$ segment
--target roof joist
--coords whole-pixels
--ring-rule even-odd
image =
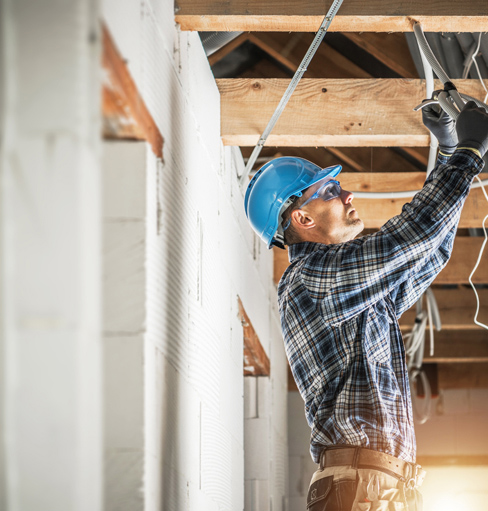
[[[428,131],[422,124],[420,113],[412,110],[425,96],[425,82],[418,79],[302,79],[296,89],[267,141],[267,145],[305,147],[325,146],[342,147],[389,147],[427,146],[430,141]],[[219,79],[217,83],[221,96],[221,132],[223,143],[227,145],[252,146],[256,144],[290,82],[286,79]],[[484,97],[484,92],[478,80],[454,80],[461,92],[476,97]],[[442,88],[441,83],[436,81],[436,88]]]
[[[413,21],[420,21],[425,31],[442,32],[482,32],[488,30],[488,3],[484,0],[475,0],[468,2],[460,2],[453,0],[424,2],[424,0],[371,0],[367,2],[363,0],[348,0],[343,3],[328,31],[353,32],[407,32],[412,30]],[[181,26],[182,30],[205,31],[257,31],[312,32],[317,31],[333,0],[313,0],[268,0],[264,2],[260,0],[228,0],[224,2],[216,2],[212,0],[177,0],[176,20]]]

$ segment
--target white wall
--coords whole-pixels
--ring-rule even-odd
[[[102,464],[100,309],[101,293],[99,148],[100,118],[98,14],[96,3],[85,0],[32,2],[27,0],[5,0],[1,5],[0,20],[3,38],[0,48],[4,65],[1,88],[3,92],[0,185],[0,367],[3,423],[1,428],[2,462],[0,508],[10,511],[101,510]]]
[[[263,462],[268,467],[263,481],[267,489],[264,505],[248,508],[282,510],[286,504],[286,363],[276,310],[276,291],[272,281],[272,254],[257,242],[245,219],[241,191],[238,186],[237,170],[244,168],[240,151],[222,147],[220,139],[220,96],[197,33],[179,33],[173,22],[173,1],[124,1],[106,0],[103,4],[103,17],[136,82],[139,89],[164,138],[163,161],[159,161],[147,149],[145,175],[146,192],[145,231],[141,243],[144,248],[144,266],[132,259],[132,270],[139,268],[145,283],[144,318],[118,317],[125,325],[119,338],[111,337],[110,358],[119,356],[119,347],[124,350],[125,368],[109,361],[112,383],[106,385],[106,401],[115,397],[115,381],[122,381],[127,370],[139,381],[143,365],[144,410],[143,414],[144,468],[140,467],[138,446],[115,445],[106,459],[107,480],[105,490],[107,509],[216,510],[244,509],[244,463],[243,334],[236,303],[239,296],[271,361],[271,375],[269,379],[266,427],[260,431],[268,446]],[[122,496],[116,487],[118,470],[131,493]],[[139,402],[131,398],[124,413],[140,415]],[[119,435],[117,421],[112,419],[105,436]],[[139,358],[141,341],[144,345],[143,361]],[[121,401],[112,412],[122,409]],[[140,426],[135,420],[131,430]]]
[[[5,0],[1,5],[2,59],[9,72],[2,72],[2,105],[0,245],[0,374],[1,396],[0,507],[8,511],[131,510],[243,510],[245,487],[243,336],[237,305],[239,296],[271,361],[271,375],[266,383],[267,405],[261,403],[260,416],[267,418],[260,432],[268,445],[261,461],[267,468],[260,480],[267,493],[258,507],[250,503],[249,510],[286,508],[286,364],[276,311],[276,290],[272,280],[272,254],[256,240],[245,218],[237,174],[244,167],[239,151],[223,147],[220,140],[220,97],[197,33],[180,33],[174,24],[173,0],[103,0],[102,16],[164,138],[164,161],[157,160],[146,143],[106,143],[101,154],[100,125],[100,18],[96,0],[54,1]]]

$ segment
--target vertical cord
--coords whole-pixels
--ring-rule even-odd
[[[488,330],[488,325],[480,322],[477,319],[479,311],[480,305],[479,297],[475,287],[472,281],[472,278],[478,267],[480,262],[486,245],[488,240],[488,236],[487,231],[485,225],[486,220],[488,219],[488,215],[486,215],[483,221],[483,229],[485,238],[480,250],[478,258],[476,263],[468,279],[471,286],[475,294],[476,299],[477,303],[476,312],[474,318],[474,323]],[[488,202],[488,195],[483,185],[480,186],[486,199]],[[476,178],[481,184],[481,181],[477,175]]]
[[[488,90],[485,85],[481,75],[480,70],[476,61],[476,57],[478,54],[480,47],[482,33],[480,31],[479,35],[478,44],[476,48],[471,57],[472,60],[476,68],[480,82],[484,89],[487,94],[486,95],[483,101],[485,104],[488,98]]]

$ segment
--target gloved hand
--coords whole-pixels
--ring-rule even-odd
[[[456,129],[459,141],[458,147],[467,147],[477,149],[482,156],[487,152],[488,146],[488,114],[484,109],[477,106],[475,102],[469,101],[463,108],[456,122]]]
[[[430,104],[422,109],[422,119],[423,123],[439,141],[439,149],[444,152],[449,153],[453,153],[458,143],[458,136],[456,132],[455,123],[453,119],[437,104]]]

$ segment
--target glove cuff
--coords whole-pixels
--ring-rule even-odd
[[[439,151],[446,155],[452,155],[455,151],[457,147],[456,145],[452,146],[439,144]]]
[[[457,147],[460,148],[465,148],[474,149],[474,150],[479,152],[481,158],[484,156],[487,151],[488,147],[484,144],[478,141],[471,140],[468,140],[460,142],[459,143]]]

